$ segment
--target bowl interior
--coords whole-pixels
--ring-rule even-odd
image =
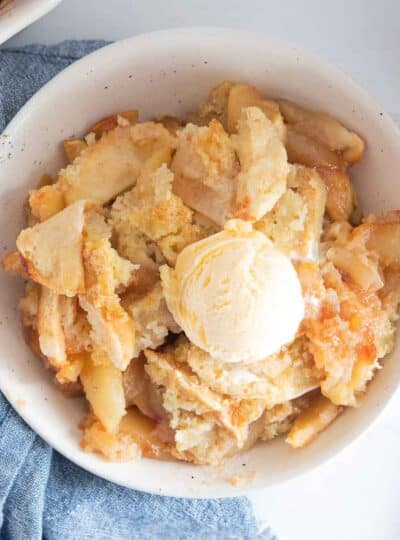
[[[65,162],[59,142],[68,137],[82,135],[91,123],[105,115],[125,109],[139,108],[142,120],[160,113],[181,115],[195,108],[214,85],[225,79],[248,81],[270,96],[288,98],[306,106],[329,111],[363,136],[367,143],[367,150],[361,164],[352,170],[363,210],[377,212],[400,207],[397,175],[400,168],[400,138],[391,120],[380,107],[339,70],[322,62],[294,46],[245,32],[215,29],[189,29],[165,31],[140,36],[111,45],[72,65],[31,99],[11,123],[0,138],[0,223],[2,253],[13,248],[16,236],[23,224],[23,205],[28,189],[33,188],[43,173],[55,173]],[[68,400],[53,386],[50,377],[24,344],[16,307],[22,288],[20,281],[0,272],[0,387],[14,406],[35,431],[69,459],[98,475],[125,486],[162,494],[195,497],[213,497],[238,494],[251,487],[262,487],[288,479],[306,471],[336,454],[366,429],[383,408],[399,384],[400,365],[395,359],[398,353],[397,347],[371,385],[362,407],[348,411],[311,445],[303,450],[294,451],[281,440],[259,445],[220,468],[198,467],[180,463],[160,462],[147,459],[122,464],[110,463],[80,450],[78,424],[85,408],[81,400]],[[241,481],[238,488],[229,483],[235,474]]]

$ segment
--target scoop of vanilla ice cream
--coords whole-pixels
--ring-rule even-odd
[[[253,230],[250,223],[239,220],[231,220],[226,223],[224,230],[188,246],[178,256],[175,269],[165,266],[161,268],[161,278],[167,305],[174,318],[192,342],[216,358],[228,362],[233,362],[261,360],[280,349],[283,345],[293,340],[304,314],[304,306],[300,283],[295,270],[287,257],[275,248],[273,244],[263,233]]]

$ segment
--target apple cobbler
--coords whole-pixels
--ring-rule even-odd
[[[212,90],[207,100],[184,120],[166,116],[139,123],[137,111],[125,111],[97,122],[83,138],[63,141],[68,164],[53,178],[45,174],[26,202],[27,227],[18,236],[15,250],[3,258],[3,268],[25,279],[25,293],[19,304],[27,344],[49,369],[60,389],[71,396],[85,395],[89,410],[81,425],[83,450],[96,452],[111,460],[125,460],[141,456],[189,461],[198,464],[217,464],[257,443],[282,435],[294,449],[306,445],[348,407],[355,407],[393,345],[400,294],[400,211],[362,218],[349,169],[363,157],[364,140],[327,113],[307,110],[289,101],[267,99],[250,85],[224,82]]]

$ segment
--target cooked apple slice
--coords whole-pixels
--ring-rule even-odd
[[[84,292],[84,273],[82,259],[82,235],[84,224],[85,201],[78,201],[47,220],[22,231],[17,238],[17,247],[23,259],[23,263],[29,277],[35,281],[51,289],[56,293],[71,296]]]
[[[87,199],[98,204],[104,204],[122,191],[135,183],[141,167],[141,161],[132,142],[130,127],[118,127],[106,133],[99,141],[87,146],[72,163],[59,172],[58,183],[65,196],[66,203],[70,204],[80,199]]]
[[[214,120],[207,126],[199,127],[189,123],[179,134],[177,150],[171,165],[171,169],[174,174],[173,190],[183,201],[186,205],[203,214],[216,223],[223,225],[233,214],[236,189],[236,179],[238,171],[238,165],[233,146],[228,135],[218,121]]]
[[[370,236],[367,244],[369,249],[377,253],[379,257],[380,265],[385,268],[391,266],[400,266],[400,225],[399,221],[390,221],[389,217],[387,221],[383,219],[378,221],[375,225],[372,226]]]
[[[236,217],[252,221],[256,221],[271,210],[285,191],[289,167],[285,148],[272,123],[258,107],[249,107],[242,110],[238,125],[238,133],[230,137],[238,155],[241,167],[241,171],[238,176],[238,184],[236,198]]]
[[[286,148],[289,162],[301,164],[310,167],[340,168],[344,166],[344,164],[336,153],[310,137],[302,133],[296,131],[294,127],[289,125],[287,128],[287,133]]]
[[[125,413],[125,401],[122,380],[122,373],[119,369],[112,365],[96,365],[91,361],[86,363],[81,372],[80,377],[86,396],[96,416],[101,422],[108,432],[113,433],[117,431],[121,420]]]
[[[137,295],[134,288],[132,293],[128,293],[122,297],[121,301],[122,305],[134,321],[136,333],[135,348],[135,356],[138,356],[140,352],[146,348],[155,349],[164,343],[165,339],[170,331],[177,333],[182,331],[176,324],[167,307],[160,282],[157,282],[152,289],[145,294],[140,296]]]
[[[80,306],[78,296],[72,297],[60,296],[60,310],[61,318],[65,339],[68,361],[71,356],[76,356],[82,353],[86,353],[93,350],[90,335],[90,327],[85,312]]]
[[[160,459],[166,459],[170,456],[168,452],[169,444],[159,436],[160,432],[160,426],[139,411],[136,407],[131,407],[122,418],[118,431],[114,433],[107,432],[99,421],[90,413],[84,422],[84,432],[81,444],[84,450],[88,452],[96,452],[106,457],[106,459],[113,461],[129,461],[142,455],[149,457]]]
[[[187,116],[187,122],[192,123],[198,126],[208,126],[212,120],[218,120],[226,129],[227,121],[227,105],[230,92],[234,83],[228,81],[224,81],[213,88],[205,101],[201,102],[198,111],[189,113]]]
[[[85,199],[100,205],[104,204],[115,198],[118,194],[135,184],[144,162],[155,151],[161,148],[174,148],[174,139],[168,131],[160,124],[148,122],[132,126],[128,125],[123,127],[119,126],[104,133],[99,141],[94,141],[81,151],[74,161],[59,173],[57,184],[63,193],[67,205],[81,199]]]
[[[361,159],[364,148],[364,142],[357,134],[344,127],[341,123],[329,114],[322,112],[309,111],[288,100],[278,100],[279,106],[285,120],[289,124],[294,126],[296,131],[303,134],[332,151],[338,152],[344,161],[350,164],[356,163]]]
[[[373,258],[368,256],[368,251],[352,250],[345,246],[334,246],[328,250],[326,256],[344,276],[359,287],[364,291],[375,292],[383,287],[384,283],[380,274],[378,266],[378,261]]]
[[[94,124],[89,128],[88,133],[95,133],[96,138],[100,138],[104,133],[111,130],[119,125],[128,124],[134,125],[137,121],[139,115],[137,110],[129,110],[125,111],[111,115],[100,120]]]
[[[336,405],[323,396],[319,396],[310,407],[304,410],[296,419],[285,441],[290,444],[293,448],[300,448],[308,444],[336,418],[343,408]]]
[[[62,324],[60,310],[60,295],[59,295],[46,287],[42,286],[39,302],[37,318],[37,326],[40,349],[43,355],[47,357],[50,365],[56,369],[61,367],[66,362],[66,352],[65,339]]]
[[[230,91],[227,106],[227,128],[229,133],[235,133],[241,116],[242,110],[248,107],[259,107],[273,125],[279,138],[283,141],[285,140],[286,130],[278,104],[274,101],[265,99],[257,89],[247,84],[234,84]]]
[[[324,182],[327,188],[327,193],[326,212],[332,221],[348,221],[355,205],[355,199],[353,189],[350,178],[344,170],[319,167],[317,169],[320,176]]]
[[[142,353],[139,357],[132,360],[127,368],[123,373],[123,381],[126,403],[127,407],[134,405],[146,416],[155,420],[160,421],[165,420],[166,416],[166,412],[162,405],[162,394],[151,381],[145,370],[145,358]]]
[[[162,115],[154,120],[160,123],[174,136],[176,136],[178,131],[179,130],[183,127],[181,122],[177,117],[173,116],[166,115]]]
[[[88,320],[91,326],[91,336],[94,344],[102,355],[109,358],[110,361],[121,370],[125,369],[134,355],[135,331],[133,322],[125,311],[119,304],[117,300],[111,299],[103,305],[95,306],[82,294],[79,297],[81,307],[86,311]]]
[[[120,434],[131,437],[134,440],[141,450],[142,454],[148,457],[155,457],[161,459],[170,457],[168,454],[168,445],[157,435],[160,435],[160,425],[158,425],[150,418],[141,413],[142,412],[135,407],[133,407],[128,410],[126,415],[122,418],[120,426]]]

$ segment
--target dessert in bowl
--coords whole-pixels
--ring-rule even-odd
[[[29,280],[20,306],[27,340],[32,349],[42,356],[62,389],[85,395],[89,406],[82,425],[81,446],[111,460],[127,460],[137,467],[180,467],[173,459],[204,465],[234,464],[239,459],[258,459],[254,471],[263,474],[263,451],[267,462],[268,447],[285,461],[287,474],[305,450],[282,450],[282,440],[264,443],[247,452],[259,440],[267,441],[282,433],[293,448],[305,447],[339,415],[338,425],[370,390],[369,383],[394,344],[398,291],[398,212],[385,212],[379,217],[362,213],[351,180],[353,164],[366,162],[371,142],[363,158],[365,132],[332,107],[310,106],[299,96],[288,94],[277,65],[290,66],[288,58],[278,61],[270,57],[270,81],[257,88],[255,78],[226,64],[228,77],[220,84],[214,72],[223,60],[205,56],[199,69],[209,84],[199,108],[192,98],[178,107],[166,107],[155,91],[152,102],[143,92],[143,83],[136,82],[136,101],[117,85],[113,92],[121,108],[99,112],[116,113],[99,120],[90,112],[96,122],[63,143],[69,164],[51,168],[39,187],[30,191],[27,204],[28,226],[18,236],[15,250],[5,257],[3,266]],[[171,84],[179,69],[172,69],[165,90],[182,97],[185,87]],[[164,460],[158,465],[137,459],[139,455]],[[243,53],[257,46],[243,36]],[[143,62],[151,46],[143,37]],[[143,122],[131,108],[144,109]],[[187,34],[177,32],[177,40],[189,39]],[[210,36],[217,41],[225,34],[216,32]],[[189,66],[183,61],[183,81]],[[111,82],[102,91],[113,90]]]

